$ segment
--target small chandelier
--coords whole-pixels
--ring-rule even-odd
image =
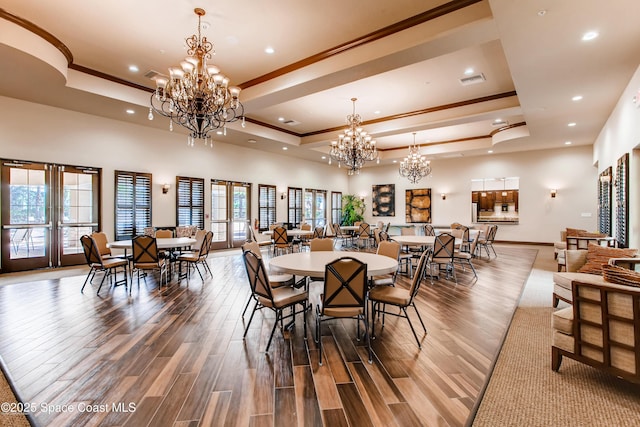
[[[343,164],[348,167],[348,175],[359,174],[361,168],[365,162],[375,160],[379,163],[378,153],[376,147],[376,141],[361,128],[361,116],[355,113],[355,103],[358,98],[352,98],[353,108],[353,114],[347,116],[348,128],[338,137],[338,141],[331,141],[329,165],[332,163],[332,159],[338,162],[338,168]]]
[[[410,182],[415,184],[423,178],[431,173],[430,161],[426,160],[424,156],[420,155],[419,148],[416,144],[415,137],[416,139],[416,134],[414,131],[413,136],[414,141],[413,145],[409,146],[409,154],[400,164],[399,172],[402,177],[408,178]]]
[[[214,146],[209,132],[221,128],[226,136],[226,124],[237,121],[240,117],[244,128],[244,108],[239,99],[240,87],[229,87],[229,79],[223,75],[217,67],[206,63],[215,52],[214,45],[201,35],[201,17],[205,15],[205,11],[197,7],[194,11],[198,18],[198,33],[186,39],[188,57],[180,63],[180,67],[169,67],[170,77],[161,75],[155,76],[156,90],[151,97],[151,104],[148,119],[153,120],[153,111],[170,119],[169,128],[172,132],[174,122],[190,130],[188,145],[193,146],[196,139],[203,139],[206,145]]]

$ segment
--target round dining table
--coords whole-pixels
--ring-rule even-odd
[[[312,236],[314,232],[313,230],[290,229],[292,230],[286,230],[288,238],[289,237],[293,237]],[[262,232],[262,234],[272,236],[273,234],[273,230],[267,230]]]
[[[353,257],[366,264],[367,264],[367,273],[369,277],[382,275],[392,273],[397,270],[398,264],[397,260],[387,256],[364,252],[346,251],[311,251],[309,252],[300,252],[287,254],[276,257],[270,259],[269,266],[272,271],[286,273],[301,276],[319,277],[324,276],[326,265],[335,260],[344,257]]]
[[[188,248],[195,244],[197,240],[193,238],[183,237],[179,237],[175,238],[156,238],[157,246],[158,249],[181,249]],[[123,240],[115,241],[108,243],[108,247],[112,249],[124,249],[126,257],[127,250],[132,250],[132,240],[128,240]]]
[[[399,236],[392,236],[391,239],[403,245],[410,246],[433,246],[435,240],[435,236],[413,235],[401,235]],[[463,240],[459,238],[455,238],[455,245],[459,246],[462,241]]]

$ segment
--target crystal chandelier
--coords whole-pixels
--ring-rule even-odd
[[[338,168],[343,164],[348,167],[348,175],[359,174],[361,168],[365,162],[375,160],[379,163],[378,153],[376,147],[376,141],[361,128],[361,116],[355,113],[355,103],[358,98],[352,98],[353,108],[353,114],[347,116],[348,128],[338,137],[338,141],[331,141],[329,165],[332,163],[332,159],[338,162]]]
[[[410,182],[415,184],[423,178],[431,173],[430,161],[426,160],[424,156],[420,155],[419,148],[416,144],[415,137],[416,139],[416,134],[414,131],[413,136],[414,141],[413,145],[409,146],[409,154],[400,164],[399,172],[402,177],[408,178]]]
[[[206,63],[215,52],[214,45],[201,35],[201,17],[205,15],[205,11],[197,7],[194,11],[198,18],[198,33],[186,39],[188,57],[180,63],[180,67],[169,67],[169,77],[161,75],[155,76],[156,90],[152,95],[148,120],[153,120],[153,111],[169,119],[169,128],[172,132],[174,123],[181,125],[189,130],[188,145],[193,146],[196,139],[203,139],[206,145],[214,146],[209,132],[222,128],[222,132],[226,135],[226,124],[242,118],[242,124],[244,128],[244,108],[239,99],[240,87],[229,87],[229,79],[223,75],[217,67]]]

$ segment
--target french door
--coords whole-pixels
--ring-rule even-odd
[[[250,238],[250,225],[251,211],[250,207],[251,193],[251,184],[217,180],[212,180],[211,185],[211,231],[213,232],[212,249],[223,249],[239,247]]]
[[[2,227],[0,239],[1,267],[2,272],[21,271],[40,268],[83,264],[85,260],[79,238],[83,235],[99,229],[99,206],[100,170],[98,169],[19,161],[3,161],[1,175],[1,209],[0,220]]]

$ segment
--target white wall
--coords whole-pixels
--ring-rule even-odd
[[[113,192],[114,169],[153,173],[153,224],[158,226],[175,224],[175,175],[240,181],[253,183],[252,218],[257,216],[257,183],[277,186],[278,194],[289,186],[328,190],[328,199],[332,190],[366,196],[367,220],[373,222],[379,219],[397,224],[405,223],[404,195],[407,188],[433,188],[433,224],[448,224],[454,221],[469,223],[471,218],[470,179],[509,176],[520,176],[520,224],[501,226],[497,240],[536,242],[553,242],[559,238],[559,230],[569,226],[592,230],[596,229],[596,170],[592,165],[592,147],[563,148],[556,150],[432,161],[433,175],[414,186],[398,176],[397,166],[364,168],[360,175],[348,178],[344,170],[336,167],[219,143],[212,149],[203,146],[187,147],[184,135],[26,102],[0,96],[0,112],[3,118],[0,128],[0,158],[39,161],[72,165],[101,167],[103,171],[102,200],[102,224],[109,237],[113,236]],[[371,185],[396,183],[396,216],[391,218],[372,218],[371,213]],[[278,197],[277,220],[286,221],[286,201]],[[166,181],[173,186],[167,195],[162,194],[161,187]],[[548,194],[551,188],[558,188],[558,197],[552,200]],[[448,198],[443,202],[438,195],[444,191]],[[589,218],[581,217],[582,212],[592,214]],[[207,193],[207,212],[211,202]]]
[[[598,171],[601,172],[611,166],[615,174],[617,159],[626,153],[630,153],[629,178],[630,185],[629,204],[629,247],[640,248],[640,186],[636,183],[640,182],[640,67],[638,67],[594,144],[594,160],[598,166]],[[637,96],[635,104],[632,100]],[[614,227],[615,225],[615,212],[614,214]]]
[[[436,160],[431,161],[433,171],[431,177],[423,178],[418,184],[410,184],[407,179],[399,176],[397,165],[379,168],[364,168],[359,176],[352,177],[350,188],[352,193],[364,196],[367,209],[367,221],[375,223],[378,219],[395,224],[405,224],[405,190],[415,188],[432,188],[432,224],[445,225],[455,221],[465,224],[471,223],[471,178],[519,177],[519,224],[504,224],[499,226],[497,240],[550,243],[559,240],[560,230],[571,227],[593,230],[597,228],[597,170],[592,165],[592,147],[585,146],[486,156]],[[395,184],[396,196],[395,217],[371,217],[371,184],[391,184]],[[549,191],[553,188],[557,189],[557,198],[551,198]],[[441,200],[440,193],[447,193],[446,200]]]
[[[109,237],[113,239],[114,219],[114,170],[148,172],[153,174],[153,192],[152,221],[154,226],[175,225],[175,176],[182,176],[204,178],[207,184],[213,178],[253,183],[252,206],[252,219],[258,215],[258,184],[276,185],[278,194],[289,186],[323,189],[348,193],[348,177],[336,167],[216,142],[213,149],[199,145],[187,148],[185,135],[26,102],[0,96],[0,113],[3,117],[0,127],[0,158],[35,161],[102,168],[102,224]],[[286,201],[277,197],[277,221],[287,221]],[[207,185],[205,213],[210,211],[210,191]],[[169,193],[163,195],[161,187],[165,182],[173,185]]]

